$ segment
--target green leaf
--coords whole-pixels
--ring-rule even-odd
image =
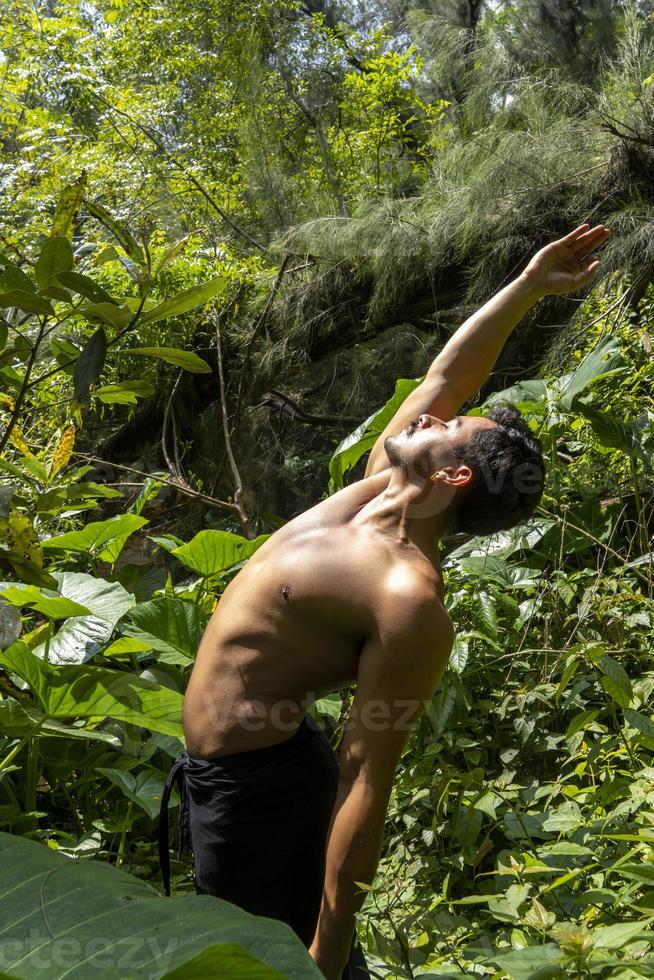
[[[129,613],[130,624],[123,624],[122,631],[124,635],[141,641],[157,652],[159,661],[186,666],[194,659],[208,621],[208,616],[200,610],[196,604],[181,599],[164,596],[136,606]]]
[[[3,946],[3,971],[30,980],[48,980],[65,975],[67,980],[113,980],[118,977],[181,978],[197,977],[236,980],[320,980],[321,975],[306,948],[286,924],[250,914],[212,896],[183,895],[163,898],[151,885],[101,861],[69,859],[38,842],[0,832],[0,916],[6,935],[12,939]],[[191,969],[202,973],[185,972],[190,961]],[[236,955],[240,948],[246,955]]]
[[[574,736],[580,731],[584,729],[598,717],[599,713],[599,709],[591,709],[580,713],[573,718],[569,725],[565,735],[566,739]]]
[[[654,885],[654,865],[645,863],[639,864],[635,863],[631,863],[619,864],[606,870],[612,873],[617,873],[629,879],[635,880],[650,885]]]
[[[10,263],[5,263],[0,275],[0,293],[16,289],[30,293],[36,293],[36,287],[30,278],[20,267]]]
[[[346,472],[353,467],[364,454],[370,450],[397,410],[411,392],[417,388],[422,379],[411,380],[401,379],[396,382],[394,394],[386,404],[363,422],[338,445],[329,464],[330,480],[330,492],[341,489]]]
[[[40,290],[39,295],[44,298],[66,303],[71,307],[72,303],[70,292],[63,288],[56,285],[52,285]]]
[[[126,636],[123,636],[111,643],[103,652],[103,657],[120,656],[127,654],[148,652],[152,650],[152,644],[148,642],[144,642],[138,639]]]
[[[104,775],[115,785],[119,787],[127,798],[144,810],[152,820],[159,814],[162,794],[166,779],[164,775],[154,770],[144,769],[135,774],[121,769],[106,767],[98,767],[96,771]]]
[[[186,235],[164,251],[158,261],[153,274],[156,276],[179,255],[187,241],[192,237],[199,234],[197,230]]]
[[[81,296],[96,304],[105,303],[116,305],[115,301],[102,287],[89,277],[80,273],[73,271],[65,271],[58,274],[58,281],[64,286],[72,290]]]
[[[487,629],[490,635],[496,639],[498,632],[496,610],[494,598],[487,591],[478,591],[476,595],[483,624]]]
[[[161,980],[213,980],[223,980],[227,978],[235,980],[284,980],[287,975],[263,964],[240,946],[235,944],[226,944],[222,945],[212,944],[203,951],[164,976]]]
[[[70,599],[49,590],[42,590],[34,585],[5,585],[0,586],[0,595],[5,601],[19,608],[26,606],[52,620],[60,619],[72,616],[84,615],[90,612],[88,608]]]
[[[85,202],[90,214],[102,223],[115,237],[133,261],[142,266],[145,261],[143,250],[133,237],[127,228],[120,222],[105,208],[101,204],[93,203],[86,199]]]
[[[625,721],[632,727],[644,734],[650,737],[654,737],[654,722],[648,716],[630,708],[625,706],[623,710]]]
[[[113,553],[109,550],[111,545],[116,544],[122,546],[129,536],[146,524],[147,520],[141,516],[127,513],[99,522],[91,522],[81,529],[46,539],[41,543],[44,549],[53,549],[97,553],[101,560],[112,560]]]
[[[226,531],[205,530],[198,532],[191,541],[173,549],[171,553],[187,567],[204,577],[215,575],[222,573],[249,557],[261,547],[270,535],[263,534],[252,540]]]
[[[52,237],[64,237],[71,241],[73,236],[74,222],[82,203],[86,180],[86,173],[83,172],[77,181],[63,188],[56,206],[51,232]]]
[[[128,325],[132,318],[132,314],[130,310],[124,306],[118,306],[113,301],[96,303],[80,308],[79,312],[90,322],[95,323],[99,321],[109,326],[120,329]]]
[[[34,266],[35,275],[40,288],[45,288],[55,284],[57,278],[60,273],[72,269],[73,263],[73,254],[71,244],[67,237],[58,236],[47,239]]]
[[[69,617],[50,641],[48,657],[50,662],[56,664],[79,664],[91,659],[101,650],[110,639],[116,625],[134,604],[135,598],[121,584],[79,572],[55,572],[53,577],[60,593],[67,598],[84,606],[88,614]],[[43,657],[45,652],[45,642],[33,650],[38,656]]]
[[[572,800],[568,800],[553,810],[549,812],[546,819],[543,823],[543,830],[550,832],[564,833],[568,833],[576,829],[583,824],[583,817],[579,805]]]
[[[136,725],[146,729],[181,738],[183,734],[181,722],[182,694],[126,671],[103,668],[87,664],[58,666],[41,661],[24,643],[19,641],[0,654],[0,665],[23,679],[34,695],[38,706],[49,718],[69,719],[76,718],[109,718],[119,722]]]
[[[211,369],[207,362],[191,351],[185,351],[171,348],[159,347],[152,348],[129,348],[120,352],[157,358],[169,363],[179,366],[188,371],[194,373],[210,373]]]
[[[548,398],[548,385],[543,379],[530,379],[519,383],[501,391],[491,394],[484,403],[484,408],[506,404],[513,405],[522,411],[537,409],[545,406]]]
[[[457,673],[461,673],[467,664],[469,645],[467,640],[461,636],[457,636],[454,641],[449,660],[449,664]]]
[[[60,721],[48,719],[43,713],[32,706],[20,703],[4,697],[0,702],[0,729],[4,736],[12,738],[21,738],[27,734],[32,733],[38,728],[39,736],[45,735],[67,739],[71,738],[105,742],[117,749],[121,749],[121,744],[116,735],[90,728],[82,728],[71,725],[66,725]]]
[[[81,349],[66,339],[62,338],[52,337],[50,342],[52,353],[58,364],[64,368],[64,372],[69,375],[73,375],[75,368],[75,362],[79,357],[81,353]]]
[[[564,976],[561,968],[566,959],[565,953],[553,943],[548,943],[518,949],[514,949],[502,954],[492,954],[490,959],[515,980],[544,980],[548,977]]]
[[[597,347],[587,354],[573,373],[561,380],[560,393],[560,400],[563,407],[570,409],[575,398],[590,386],[593,381],[600,377],[606,376],[624,368],[625,362],[619,348],[618,340],[610,335],[600,342]]]
[[[654,915],[643,920],[635,922],[625,922],[610,926],[599,927],[592,931],[593,944],[596,948],[615,949],[619,948],[642,933],[643,937],[651,940],[652,934],[644,930],[654,919]]]
[[[575,410],[588,419],[601,445],[611,448],[619,449],[629,455],[633,456],[637,447],[637,440],[632,426],[613,415],[596,409],[577,400],[575,404]]]
[[[138,398],[148,397],[154,394],[155,389],[153,385],[144,381],[134,380],[106,385],[96,389],[92,394],[92,398],[97,398],[104,403],[111,404],[136,404]]]
[[[633,691],[630,679],[622,666],[612,658],[605,655],[600,658],[597,665],[604,675],[601,679],[602,686],[607,692],[622,708],[627,708],[633,699]]]
[[[141,323],[152,323],[162,319],[182,314],[206,304],[225,288],[227,281],[224,276],[217,276],[205,283],[196,285],[157,305],[142,316],[140,320]]]
[[[85,397],[91,386],[99,377],[103,369],[106,357],[107,343],[104,330],[101,326],[91,337],[83,349],[75,364],[73,377],[74,381],[74,399],[80,401]]]
[[[49,300],[34,293],[18,289],[13,289],[0,295],[0,308],[6,308],[15,307],[25,312],[49,316],[54,315],[54,310]]]

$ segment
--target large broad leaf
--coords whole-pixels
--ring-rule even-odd
[[[191,351],[187,351],[171,348],[161,347],[147,348],[129,348],[121,352],[126,353],[152,357],[156,358],[183,368],[192,373],[210,373],[211,369],[208,363]]]
[[[338,445],[329,464],[330,480],[330,488],[332,492],[342,488],[345,473],[354,466],[363,455],[370,450],[397,410],[407,397],[420,383],[422,379],[411,380],[401,379],[396,382],[395,391],[391,399],[379,410],[363,422]]]
[[[0,294],[8,290],[16,289],[32,293],[36,293],[36,287],[30,278],[20,267],[8,262],[2,261],[2,271],[0,271]]]
[[[580,393],[588,388],[593,381],[600,377],[614,373],[625,368],[625,361],[620,352],[617,339],[613,337],[607,337],[594,349],[586,355],[573,373],[560,380],[559,399],[564,408],[570,409],[574,400]]]
[[[54,719],[49,719],[40,711],[32,706],[20,703],[8,697],[0,699],[0,730],[5,737],[19,739],[29,734],[36,734],[62,738],[83,739],[87,741],[100,741],[105,742],[117,748],[121,747],[120,740],[116,735],[91,728],[85,728],[68,725]]]
[[[135,773],[121,769],[109,767],[98,767],[95,771],[104,775],[115,785],[120,788],[126,797],[146,812],[152,820],[159,814],[163,789],[167,778],[159,771],[152,769],[142,769]]]
[[[220,574],[252,555],[267,539],[269,535],[260,535],[252,541],[227,531],[204,530],[197,533],[191,541],[174,549],[170,552],[190,569],[205,577]]]
[[[78,402],[85,397],[93,383],[97,380],[101,373],[106,359],[107,343],[104,330],[101,326],[90,338],[76,361],[73,375],[74,383],[74,397]]]
[[[518,383],[504,390],[491,394],[484,403],[485,407],[503,404],[511,404],[523,411],[539,411],[545,408],[548,396],[548,388],[546,382],[541,379],[533,379]]]
[[[42,545],[46,550],[53,549],[72,551],[90,552],[97,555],[102,561],[114,561],[117,556],[115,549],[119,547],[118,553],[129,536],[146,524],[147,520],[141,516],[128,513],[99,522],[91,522],[81,529],[52,537],[43,541]]]
[[[502,954],[492,955],[491,960],[507,972],[515,980],[535,980],[539,978],[558,976],[563,977],[562,965],[566,960],[566,953],[552,942],[523,948],[514,949]]]
[[[179,315],[204,305],[213,298],[225,288],[227,281],[224,276],[217,276],[207,282],[192,287],[160,303],[141,317],[140,323],[150,323],[173,316]]]
[[[466,559],[470,557],[486,558],[490,556],[498,558],[506,558],[520,550],[530,552],[534,549],[555,524],[554,521],[544,518],[533,518],[528,524],[522,525],[488,536],[474,537],[449,553],[443,563],[444,567],[461,564]]]
[[[32,313],[49,316],[54,315],[54,310],[49,300],[27,290],[17,289],[12,289],[0,294],[0,308],[16,307],[24,312]]]
[[[116,305],[116,303],[108,293],[102,287],[89,277],[80,273],[72,271],[66,271],[60,273],[57,278],[62,285],[72,290],[88,300],[92,303],[107,303]]]
[[[73,666],[56,666],[42,661],[20,640],[0,654],[0,665],[22,678],[33,692],[40,710],[50,719],[69,719],[78,718],[109,719],[181,738],[183,734],[181,722],[182,694],[132,673],[87,665]]]
[[[193,603],[176,598],[165,596],[139,605],[133,608],[129,614],[130,624],[124,624],[121,631],[126,635],[141,641],[157,652],[159,660],[168,663],[186,665],[194,658],[209,618]]]
[[[34,271],[40,288],[43,289],[56,283],[57,278],[60,273],[72,269],[73,263],[73,254],[70,241],[65,236],[51,237],[45,242],[34,267]]]
[[[116,305],[112,300],[108,302],[100,302],[91,304],[80,309],[80,313],[88,320],[93,323],[99,322],[114,328],[122,328],[127,326],[132,318],[132,314],[129,307]]]
[[[303,944],[286,924],[248,914],[234,906],[210,896],[160,897],[152,886],[105,863],[65,858],[42,844],[0,832],[0,918],[3,943],[2,969],[9,975],[26,980],[52,980],[65,975],[66,980],[114,980],[118,977],[151,978],[198,976],[236,980],[320,980],[321,975]]]
[[[16,585],[4,583],[0,588],[0,595],[5,601],[19,608],[26,607],[45,616],[49,619],[54,620],[88,614],[90,610],[79,603],[50,590],[41,589],[34,585],[28,585],[22,584]]]
[[[134,604],[134,597],[117,582],[110,582],[85,573],[73,572],[56,572],[54,576],[61,594],[69,600],[77,601],[88,610],[89,615],[69,617],[57,633],[51,638],[48,650],[48,660],[55,664],[79,664],[91,659],[107,644],[117,623]],[[45,642],[36,647],[34,652],[42,658],[45,654]]]

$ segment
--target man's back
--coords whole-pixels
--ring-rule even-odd
[[[400,595],[418,585],[434,603],[440,602],[441,582],[433,561],[408,541],[400,543],[367,519],[369,507],[388,484],[389,470],[349,487],[289,522],[271,537],[225,590],[203,640],[185,698],[184,724],[188,750],[194,757],[209,758],[281,742],[293,733],[313,700],[356,681],[359,654],[367,636],[374,632],[379,605],[388,606],[389,590]]]

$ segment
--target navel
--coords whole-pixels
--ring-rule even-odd
[[[280,593],[286,602],[290,601],[292,596],[292,592],[291,587],[287,584],[282,584],[279,589]]]

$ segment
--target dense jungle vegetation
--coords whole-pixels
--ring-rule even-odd
[[[360,939],[377,978],[654,977],[654,664],[652,660],[654,483],[654,3],[626,0],[176,0],[0,0],[0,567],[0,973],[15,977],[318,977],[307,952],[273,924],[253,929],[249,919],[194,896],[189,856],[172,857],[174,897],[163,900],[156,850],[156,816],[167,769],[181,748],[181,701],[197,644],[222,588],[278,525],[358,474],[383,421],[459,323],[522,267],[534,250],[587,219],[612,228],[599,276],[586,295],[546,299],[516,332],[470,412],[501,399],[518,404],[544,443],[548,464],[548,489],[531,523],[485,540],[450,540],[443,557],[457,640],[442,687],[412,736],[397,775],[380,869],[360,917]],[[318,709],[337,747],[350,693],[320,701]]]

